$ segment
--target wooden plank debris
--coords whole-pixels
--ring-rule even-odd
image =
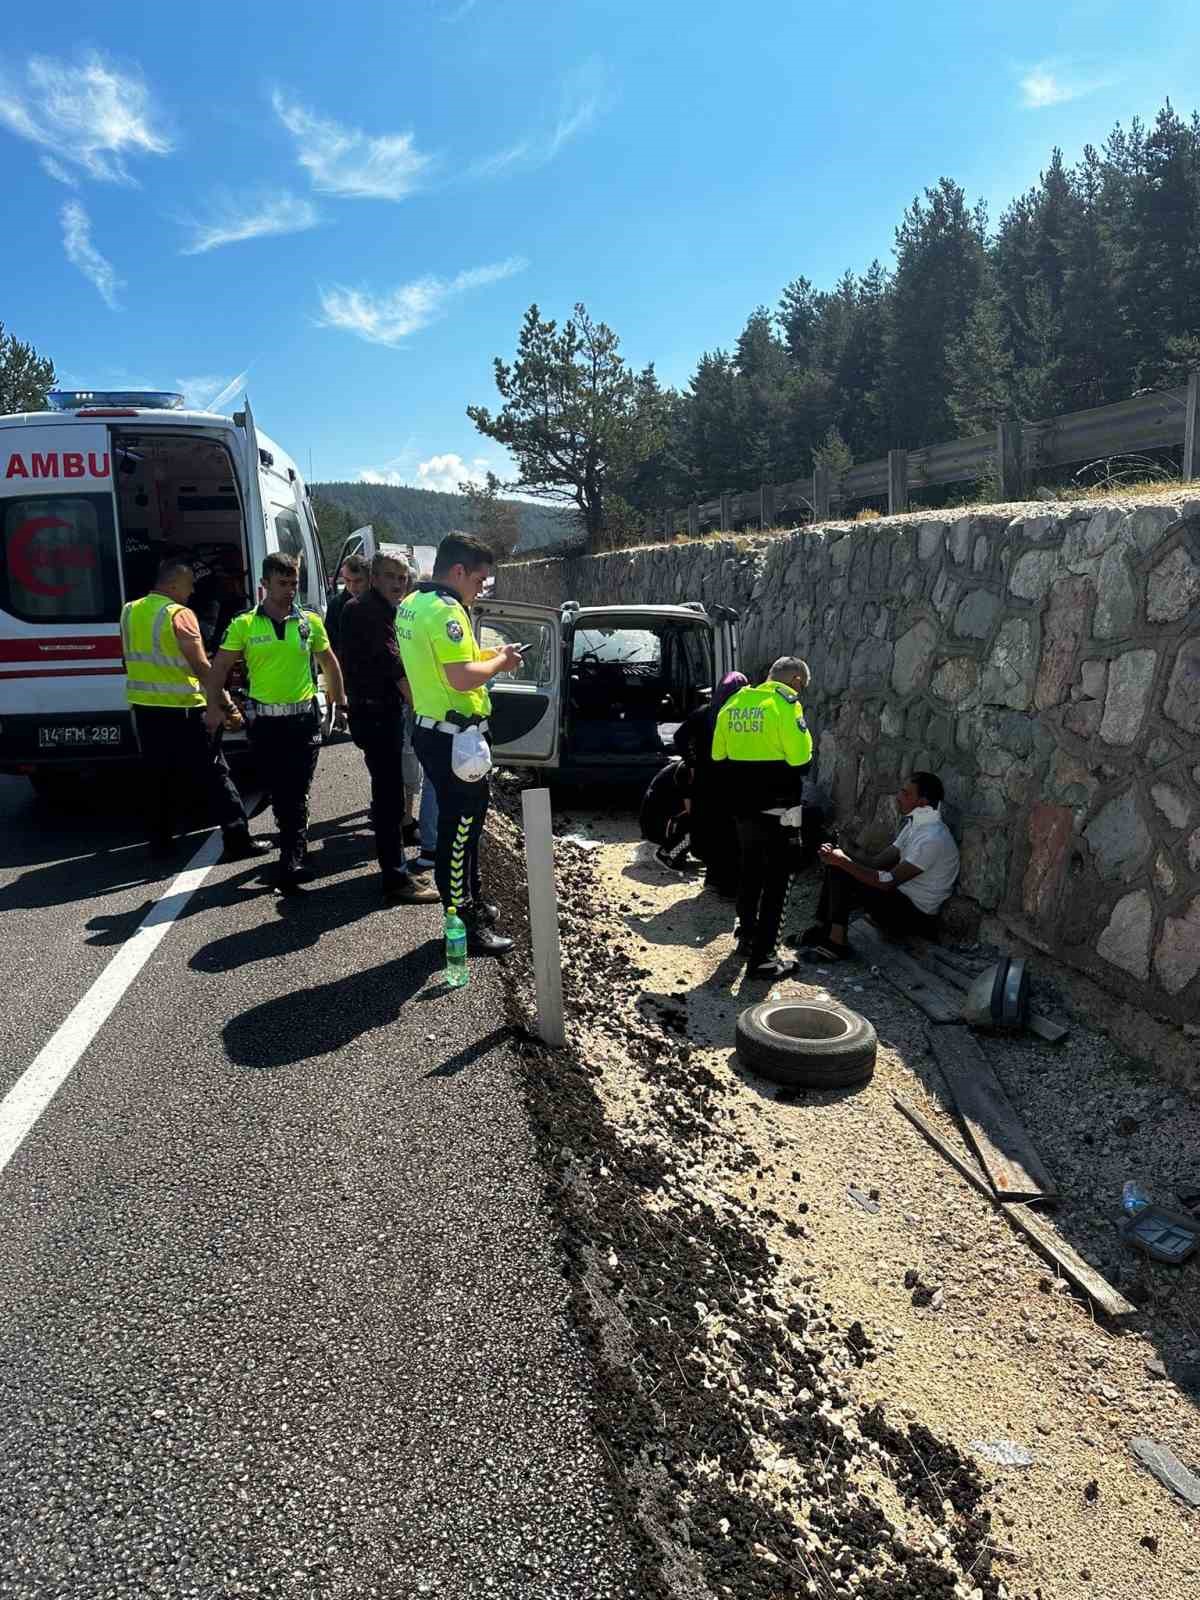
[[[970,1141],[999,1198],[1005,1202],[1054,1198],[1056,1188],[982,1049],[964,1024],[935,1030],[931,1035],[931,1043]]]
[[[1136,1308],[1122,1296],[1063,1239],[1049,1221],[1019,1205],[1000,1204],[981,1170],[965,1153],[957,1152],[932,1126],[925,1118],[900,1095],[893,1095],[895,1105],[933,1147],[939,1151],[969,1183],[994,1203],[1010,1223],[1028,1239],[1045,1259],[1110,1318],[1118,1319],[1136,1315]]]
[[[921,962],[929,962],[936,976],[963,995],[968,991],[974,979],[947,960],[944,953],[937,951],[935,947],[929,947],[921,953]],[[1028,1029],[1048,1042],[1055,1043],[1066,1037],[1069,1031],[1066,1026],[1031,1008],[1027,1021]]]
[[[958,1023],[962,1021],[960,993],[938,977],[927,971],[899,945],[886,940],[869,922],[861,920],[854,923],[851,941],[869,961],[876,965],[894,986],[922,1010],[934,1023]]]

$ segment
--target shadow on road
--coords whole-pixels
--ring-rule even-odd
[[[289,1066],[341,1051],[364,1033],[395,1023],[404,1007],[442,966],[443,955],[440,939],[432,939],[404,955],[332,982],[301,989],[250,1008],[231,1019],[221,1031],[228,1059],[236,1066],[265,1069]],[[471,1059],[469,1050],[460,1054]]]
[[[426,1073],[426,1078],[437,1078],[453,1076],[485,1056],[511,1038],[513,1029],[508,1025],[503,1025],[481,1038],[472,1042],[442,1064]]]

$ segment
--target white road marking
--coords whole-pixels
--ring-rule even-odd
[[[6,1167],[167,932],[219,858],[223,845],[221,833],[215,829],[206,839],[180,874],[174,879],[0,1104],[0,1173]]]

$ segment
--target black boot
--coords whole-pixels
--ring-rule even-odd
[[[480,900],[475,902],[478,912],[480,921],[488,926],[493,927],[498,925],[500,918],[500,908],[494,903]]]
[[[514,940],[495,931],[483,914],[483,905],[463,907],[459,913],[467,932],[467,949],[469,954],[497,956],[505,954],[512,949]]]
[[[271,846],[266,842],[253,839],[246,827],[229,829],[223,836],[223,849],[221,858],[222,862],[235,862],[253,858],[269,853]]]

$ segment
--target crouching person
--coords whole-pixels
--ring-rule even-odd
[[[775,950],[793,865],[802,791],[802,775],[812,763],[812,741],[799,697],[810,681],[809,667],[801,658],[790,656],[775,661],[766,682],[741,688],[730,697],[718,714],[711,753],[729,810],[735,820],[741,852],[741,872],[737,900],[737,942],[752,977],[772,979],[788,975],[794,964],[780,959]]]
[[[957,844],[941,816],[943,786],[936,774],[915,771],[897,794],[897,803],[904,821],[893,845],[874,856],[863,856],[824,844],[817,854],[825,871],[815,924],[799,940],[819,960],[848,960],[854,955],[847,934],[850,912],[860,908],[887,931],[936,937],[938,912],[952,891],[960,870]]]

